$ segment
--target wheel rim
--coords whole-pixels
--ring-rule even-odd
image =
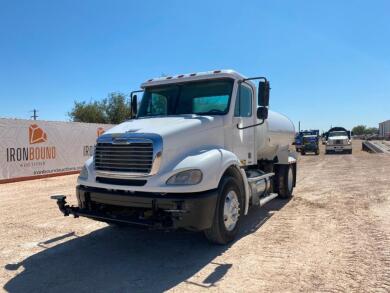
[[[293,187],[293,172],[291,167],[290,166],[288,173],[288,188],[289,192],[291,192]]]
[[[235,191],[231,190],[232,191],[229,191],[225,198],[224,209],[224,223],[226,230],[231,231],[236,227],[238,221],[240,208],[237,194]]]

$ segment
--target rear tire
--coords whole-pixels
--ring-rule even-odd
[[[301,155],[305,155],[306,154],[305,151],[301,151]]]
[[[235,178],[230,176],[222,177],[218,190],[218,199],[213,221],[212,226],[204,231],[205,237],[212,243],[223,245],[233,241],[237,235],[244,209],[243,200],[243,194],[242,194],[239,181]]]
[[[293,193],[294,185],[294,176],[295,178],[294,169],[291,165],[279,165],[277,174],[276,175],[276,190],[280,198],[284,198],[286,199],[292,197]]]

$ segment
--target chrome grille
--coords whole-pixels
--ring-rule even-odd
[[[139,173],[148,174],[151,172],[153,161],[153,142],[132,142],[127,144],[103,143],[98,143],[96,146],[94,159],[95,169],[98,171],[112,171],[116,172]]]

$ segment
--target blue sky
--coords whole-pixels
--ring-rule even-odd
[[[71,110],[74,100],[102,99],[110,92],[117,91],[127,93],[137,88],[142,81],[163,74],[176,74],[224,68],[232,68],[248,76],[265,74],[271,81],[271,109],[287,114],[297,125],[300,120],[303,128],[316,128],[327,130],[331,124],[349,127],[359,124],[374,126],[379,122],[390,118],[390,1],[380,1],[190,1],[0,1],[0,117],[30,118],[32,108],[38,108],[41,120],[68,120],[67,112]]]

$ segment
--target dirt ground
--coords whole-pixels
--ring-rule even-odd
[[[56,193],[69,194],[71,201],[75,201],[74,190],[76,176],[69,176],[0,185],[0,283],[3,290],[11,292],[74,292],[158,292],[169,290],[180,292],[209,290],[213,291],[250,292],[390,292],[390,155],[365,153],[360,151],[360,142],[355,141],[353,155],[324,155],[323,149],[320,156],[308,155],[300,158],[297,188],[291,201],[275,200],[262,209],[252,209],[244,221],[239,239],[231,245],[223,247],[208,244],[200,233],[181,232],[177,233],[157,232],[128,228],[115,228],[94,221],[61,216],[54,201],[49,200],[49,195]]]

